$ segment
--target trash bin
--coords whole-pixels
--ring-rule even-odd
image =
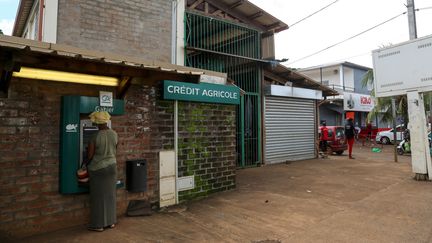
[[[131,192],[145,192],[147,188],[147,164],[145,159],[139,159],[141,160],[136,160],[126,161],[126,190],[130,191]]]

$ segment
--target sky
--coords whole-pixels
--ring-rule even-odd
[[[299,23],[292,26],[297,21],[334,2],[334,0],[249,0],[254,4],[290,26],[288,30],[276,34],[276,59],[288,58],[284,65],[295,68],[303,68],[337,62],[342,62],[346,61],[373,68],[371,51],[393,44],[409,41],[408,16],[405,14],[374,29],[334,47],[305,59],[301,59],[351,37],[407,11],[406,0],[339,0],[324,10]],[[415,9],[430,8],[416,11],[417,34],[418,38],[432,34],[432,0],[415,0]]]
[[[315,53],[351,37],[390,19],[406,11],[406,0],[281,0],[249,0],[254,4],[290,26],[289,29],[276,34],[276,59],[290,59],[282,64],[294,68],[303,68],[337,62],[346,61],[373,68],[371,52],[382,47],[409,41],[408,19],[406,14],[400,16],[367,32],[340,44],[314,55],[310,56]],[[416,13],[417,27],[418,38],[432,34],[432,0],[415,0]],[[0,28],[6,34],[11,34],[19,0],[0,0]],[[301,22],[294,25],[297,21],[334,2],[334,4]]]

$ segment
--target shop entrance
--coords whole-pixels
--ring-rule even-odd
[[[186,66],[193,67],[227,73],[229,78],[234,80],[235,84],[245,92],[242,97],[240,106],[238,106],[236,114],[237,141],[237,167],[248,167],[255,166],[261,162],[261,119],[260,115],[261,107],[260,84],[261,68],[256,60],[261,59],[260,48],[260,42],[261,38],[260,33],[256,30],[224,21],[192,13],[187,12],[185,17],[186,19],[186,29],[185,33],[186,37]]]

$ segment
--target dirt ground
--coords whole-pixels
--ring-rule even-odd
[[[208,198],[187,203],[186,205],[144,217],[120,217],[117,227],[100,233],[87,231],[85,225],[23,239],[22,242],[157,242],[432,242],[432,183],[413,180],[409,156],[398,156],[399,163],[394,162],[391,145],[384,146],[382,153],[371,152],[371,148],[356,145],[353,152],[355,159],[350,161],[347,155],[331,156],[327,159],[318,159],[239,170],[237,172],[237,189],[213,195]]]

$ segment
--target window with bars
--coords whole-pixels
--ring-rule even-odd
[[[256,30],[223,20],[209,17],[187,12],[185,17],[186,19],[186,26],[185,37],[186,43],[186,65],[193,67],[226,73],[230,79],[234,80],[235,84],[246,92],[242,99],[241,105],[237,109],[237,150],[238,158],[237,166],[242,167],[253,166],[260,162],[261,153],[260,140],[261,121],[260,114],[261,107],[260,88],[261,68],[257,61],[252,59],[260,59],[260,33]]]

